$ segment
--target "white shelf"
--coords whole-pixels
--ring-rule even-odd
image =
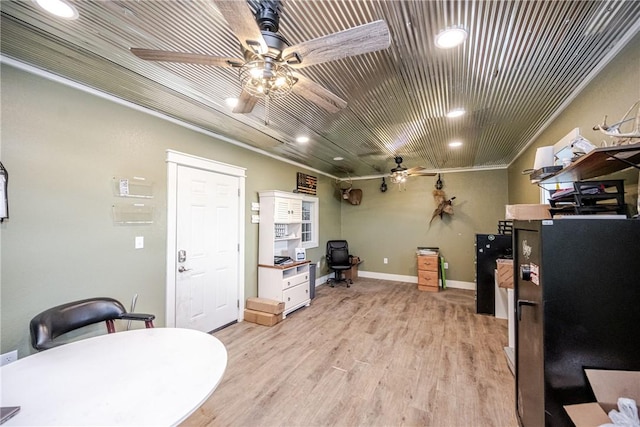
[[[284,316],[296,309],[310,305],[309,274],[309,261],[296,262],[280,265],[274,265],[274,256],[286,256],[295,259],[296,248],[302,248],[302,197],[298,194],[276,191],[260,192],[259,260],[258,273],[258,297],[285,302]]]

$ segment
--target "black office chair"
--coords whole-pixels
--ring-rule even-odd
[[[66,343],[64,342],[54,342],[54,339],[68,332],[93,324],[105,321],[108,333],[115,333],[114,319],[144,321],[147,328],[154,328],[153,321],[156,315],[137,313],[128,313],[123,305],[115,299],[106,297],[100,297],[71,302],[51,308],[35,316],[30,322],[31,345],[38,351],[44,350]]]
[[[342,273],[347,270],[351,269],[352,265],[351,263],[352,257],[349,253],[348,244],[346,240],[331,240],[327,242],[326,251],[326,257],[329,269],[334,270],[334,279],[329,278],[327,281],[331,287],[334,287],[335,283],[346,282],[347,287],[350,287],[350,284],[354,281],[342,277]]]

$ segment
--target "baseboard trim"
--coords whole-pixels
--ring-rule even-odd
[[[357,272],[359,276],[367,278],[379,279],[384,280],[397,281],[409,283],[418,283],[418,277],[416,276],[400,275],[376,272],[364,271],[361,270]],[[470,290],[476,290],[476,286],[475,282],[467,282],[463,281],[451,280],[447,279],[446,284],[447,288],[463,289]]]
[[[407,283],[413,283],[417,284],[418,280],[417,276],[413,276],[392,274],[359,270],[357,274],[361,277],[384,280],[404,282]],[[476,290],[476,286],[475,282],[469,282],[453,280],[446,280],[447,288],[463,289],[468,290]],[[329,274],[316,278],[315,287],[325,284],[331,275]]]

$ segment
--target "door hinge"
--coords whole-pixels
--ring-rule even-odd
[[[240,252],[240,245],[238,242],[237,247],[237,251]]]
[[[242,196],[241,195],[241,191],[240,188],[237,189],[238,197]]]
[[[237,301],[237,307],[239,310],[239,298]]]

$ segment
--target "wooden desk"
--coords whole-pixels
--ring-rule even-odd
[[[2,426],[25,425],[35,426],[66,425],[156,425],[175,425],[184,420],[210,396],[222,379],[227,363],[227,353],[223,344],[213,336],[193,330],[172,328],[153,328],[108,334],[71,343],[32,355],[2,367],[0,371],[1,385],[0,406],[21,406],[21,411]]]

